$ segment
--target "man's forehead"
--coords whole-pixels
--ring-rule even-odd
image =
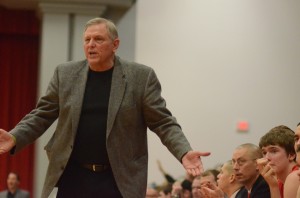
[[[17,175],[13,173],[10,173],[8,176],[8,178],[17,178]]]
[[[83,34],[85,35],[96,34],[106,33],[108,32],[105,24],[94,24],[96,25],[92,25],[88,27],[87,28],[84,32]]]
[[[236,149],[233,153],[233,160],[235,158],[239,158],[244,157],[248,155],[248,152],[246,148],[238,148],[240,149]]]

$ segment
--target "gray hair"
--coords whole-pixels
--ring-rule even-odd
[[[223,167],[227,170],[229,174],[232,174],[233,172],[233,165],[232,160],[229,160],[223,164]]]
[[[94,18],[90,20],[86,23],[84,31],[86,31],[87,28],[93,25],[102,24],[106,24],[106,26],[109,36],[112,40],[116,40],[114,39],[118,38],[118,32],[116,27],[114,23],[111,21],[107,19],[98,17],[99,18]]]
[[[256,159],[264,157],[263,156],[261,149],[256,145],[251,143],[246,143],[241,145],[240,145],[235,149],[243,149],[243,148],[247,149],[248,156],[249,154],[250,156],[251,157]]]

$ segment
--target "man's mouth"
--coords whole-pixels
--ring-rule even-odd
[[[95,52],[89,52],[89,55],[92,56],[97,55],[97,53]]]
[[[240,173],[236,173],[235,176],[237,177],[241,177],[243,175]]]

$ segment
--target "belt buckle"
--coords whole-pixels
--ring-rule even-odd
[[[94,163],[92,166],[93,171],[95,172],[96,170],[96,165]]]

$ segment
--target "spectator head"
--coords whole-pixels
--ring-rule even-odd
[[[209,184],[213,184],[217,185],[217,176],[219,173],[219,171],[215,169],[209,169],[205,171],[201,174],[200,181],[201,186],[207,186]]]
[[[8,175],[7,180],[7,187],[10,192],[13,192],[18,189],[20,182],[20,178],[18,174],[14,172],[10,172]]]
[[[272,168],[277,175],[277,176],[284,173],[285,176],[288,168],[295,165],[296,158],[296,154],[294,146],[295,140],[294,141],[295,135],[294,131],[289,128],[289,127],[282,125],[273,128],[263,136],[260,138],[259,147],[261,148],[263,156],[268,160],[268,163]],[[284,179],[286,178],[281,178]]]
[[[218,181],[217,179],[218,186],[220,189],[230,197],[232,194],[242,187],[242,185],[239,181],[238,182],[234,173],[233,167],[232,160],[228,160],[230,161],[225,162],[221,168],[220,172],[218,175]]]
[[[185,198],[190,198],[192,194],[192,184],[189,180],[185,179],[186,180],[183,180],[181,184],[182,188],[182,197]]]
[[[256,180],[260,173],[257,165],[256,160],[263,157],[261,150],[258,146],[255,145],[250,143],[246,143],[239,146],[234,150],[232,157],[232,162],[235,175],[237,180],[240,182],[249,190],[253,187],[252,186]]]
[[[195,177],[192,183],[192,197],[195,198],[201,198],[200,190],[201,186],[200,180],[201,176],[196,176],[198,177]]]

